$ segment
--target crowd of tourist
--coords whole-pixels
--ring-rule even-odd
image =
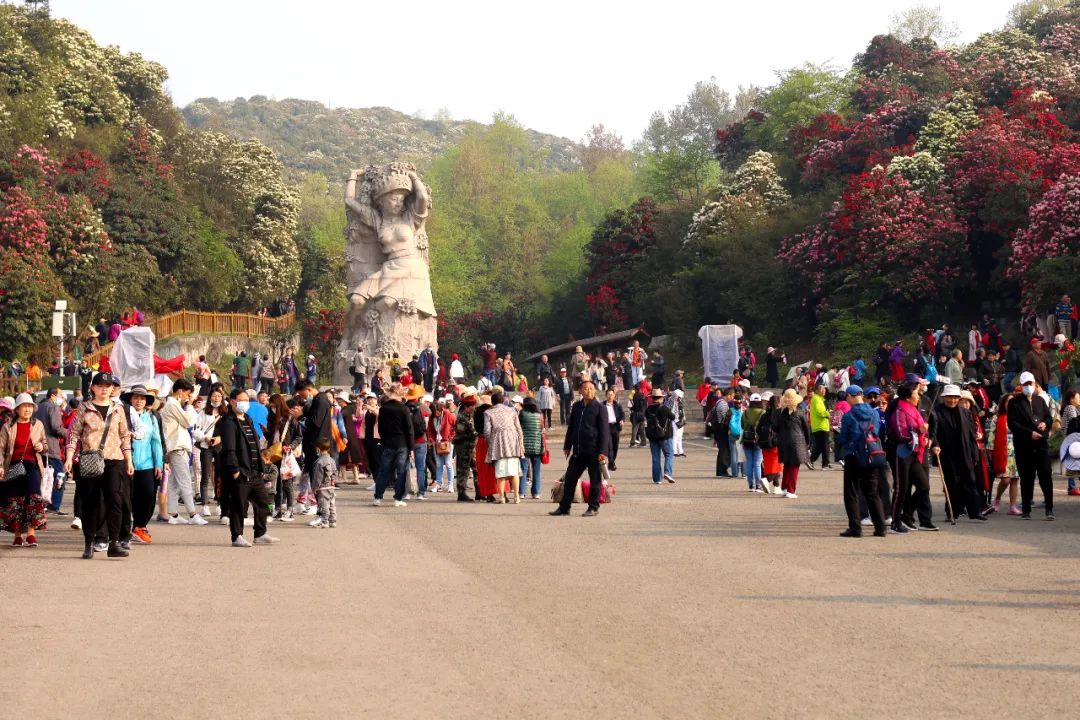
[[[223,379],[200,356],[189,377],[172,376],[165,396],[152,383],[123,387],[110,373],[80,370],[82,388],[69,396],[57,387],[36,400],[28,393],[0,400],[0,528],[13,533],[15,547],[34,547],[51,517],[69,522],[64,500],[70,479],[75,486],[70,527],[83,530],[85,556],[127,557],[133,544],[152,544],[151,524],[226,525],[234,547],[276,543],[268,524],[305,518],[313,529],[337,527],[336,487],[367,482],[374,506],[382,506],[389,489],[395,508],[437,493],[454,493],[458,502],[515,503],[542,498],[541,474],[551,458],[547,432],[554,422],[565,426],[562,451],[567,466],[551,489],[555,515],[567,515],[579,489],[590,518],[611,495],[621,446],[650,448],[652,483],[675,484],[675,459],[686,455],[683,437],[689,413],[683,370],[667,378],[662,352],[649,353],[636,341],[623,352],[589,355],[580,347],[558,367],[545,355],[528,371],[517,368],[511,355],[484,344],[476,384],[466,385],[466,372],[457,353],[444,363],[430,346],[405,363],[395,355],[368,380],[369,363],[358,348],[351,388],[318,389],[316,357],[300,362],[290,347],[277,362],[241,349]],[[802,365],[778,382],[785,355],[771,346],[765,354],[765,386],[757,386],[758,357],[743,344],[732,377],[699,384],[695,395],[707,439],[716,447],[715,476],[744,478],[749,492],[796,500],[800,468],[842,470],[848,537],[937,530],[929,491],[935,476],[943,483],[945,518],[983,522],[999,509],[1008,490],[1008,514],[1030,519],[1038,479],[1046,519],[1054,520],[1050,437],[1064,430],[1060,454],[1071,494],[1080,494],[1080,393],[1067,388],[1068,354],[1074,349],[1066,333],[1032,339],[1024,357],[1005,341],[994,320],[972,326],[967,351],[956,347],[947,326],[927,332],[910,354],[902,341],[881,344],[868,365],[860,355],[847,366]]]

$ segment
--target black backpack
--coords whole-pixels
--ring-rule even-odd
[[[646,435],[647,439],[655,441],[662,441],[672,436],[671,425],[672,421],[667,417],[660,414],[659,407],[657,411],[652,413],[646,412]]]
[[[764,449],[770,449],[777,446],[777,434],[772,423],[772,414],[766,411],[759,419],[756,425],[755,431],[758,446]]]

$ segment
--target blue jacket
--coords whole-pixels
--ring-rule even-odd
[[[159,426],[151,412],[145,410],[138,416],[148,431],[145,437],[140,440],[132,439],[131,443],[134,469],[139,470],[162,469],[163,465],[162,443],[159,431]],[[132,409],[129,416],[134,416],[138,413]]]
[[[876,433],[880,436],[881,419],[876,409],[864,403],[860,403],[852,406],[852,410],[845,414],[842,421],[838,441],[843,449],[845,457],[856,453],[857,449],[865,444],[865,429],[868,424],[872,424]]]

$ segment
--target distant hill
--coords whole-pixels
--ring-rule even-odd
[[[344,180],[351,169],[396,160],[410,161],[422,169],[437,155],[457,142],[470,128],[481,125],[472,121],[420,119],[388,108],[329,108],[319,102],[295,99],[272,100],[262,96],[224,101],[213,98],[200,98],[183,108],[182,113],[189,126],[217,130],[240,139],[255,137],[276,151],[287,168],[296,171],[315,171],[324,173],[330,180]],[[578,166],[578,144],[568,139],[526,130],[530,142],[545,154],[544,169],[549,170],[568,170]]]

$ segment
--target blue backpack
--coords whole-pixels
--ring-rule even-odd
[[[742,424],[741,426],[743,411],[733,408],[730,412],[730,419],[728,429],[730,437],[737,439],[742,436]]]
[[[880,439],[877,433],[875,422],[870,422],[863,429],[863,446],[856,449],[855,455],[861,467],[866,468],[887,467],[887,457]]]
[[[937,383],[938,379],[938,372],[936,366],[932,360],[928,360],[926,364],[927,366],[925,378],[931,384]]]

